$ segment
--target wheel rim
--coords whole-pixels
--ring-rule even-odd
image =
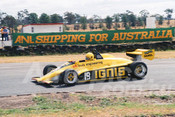
[[[74,72],[70,72],[67,76],[67,82],[70,84],[72,84],[76,82],[77,78],[77,74]]]
[[[72,73],[71,72],[68,76],[68,80],[71,81],[75,80],[74,79],[74,74]]]
[[[145,66],[141,64],[140,64],[136,66],[135,70],[135,74],[140,77],[144,77],[146,74],[147,70]]]

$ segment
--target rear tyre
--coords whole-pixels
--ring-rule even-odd
[[[48,65],[44,67],[43,71],[43,75],[45,75],[51,71],[57,68],[57,66],[53,65]]]
[[[64,79],[63,80],[65,84],[72,85],[76,84],[78,80],[78,75],[76,71],[75,70],[71,70],[69,69],[65,71],[64,74]]]
[[[131,73],[131,77],[133,78],[142,79],[146,76],[148,68],[147,67],[145,63],[141,62],[135,62],[133,63],[129,66],[132,72]]]

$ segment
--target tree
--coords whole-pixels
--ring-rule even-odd
[[[118,28],[118,23],[120,19],[120,15],[118,14],[114,14],[113,17],[115,24],[114,28],[115,28],[116,31]]]
[[[115,14],[112,16],[114,20],[114,22],[118,23],[120,19],[120,14]]]
[[[163,16],[159,16],[158,20],[158,24],[161,25],[163,24]]]
[[[75,16],[72,12],[68,12],[64,13],[64,19],[66,20],[67,24],[74,24],[75,22],[76,17]]]
[[[94,23],[94,19],[92,18],[90,18],[86,20],[88,21],[86,22],[90,23]]]
[[[127,23],[128,23],[128,17],[126,16],[128,16],[125,12],[124,14],[120,14],[121,19],[123,23],[123,27],[124,25],[125,29],[129,29],[129,27]]]
[[[94,25],[94,19],[93,18],[89,18],[88,20],[89,26],[90,29],[94,29],[95,28]]]
[[[99,23],[101,18],[99,18],[101,17],[97,15],[93,15],[94,24],[95,23]]]
[[[50,16],[51,22],[52,23],[58,23],[63,22],[63,18],[59,15],[58,14],[54,14]]]
[[[168,9],[170,8],[167,9],[164,11],[167,15],[168,23],[167,21],[168,26],[170,24],[170,20],[172,16],[173,10],[174,9]]]
[[[80,25],[78,24],[74,24],[74,30],[79,30],[80,29]]]
[[[102,29],[104,27],[103,22],[100,22],[99,24],[99,28]]]
[[[87,19],[88,24],[89,22],[89,27],[90,29],[94,29],[94,22],[93,18],[88,18],[90,19]]]
[[[63,17],[58,14],[60,24],[61,23],[63,23]]]
[[[39,22],[38,17],[39,16],[35,13],[30,13],[29,16],[29,22],[30,24],[34,24]]]
[[[87,27],[87,20],[86,16],[84,16],[80,18],[81,28],[85,30]]]
[[[54,14],[50,16],[51,23],[59,23],[59,19],[58,14]]]
[[[158,14],[153,14],[155,15],[151,15],[151,17],[155,17],[157,21],[158,19],[159,21],[159,17],[162,15]]]
[[[1,25],[3,18],[4,20],[5,15],[6,16],[8,15],[4,12],[0,12],[0,23]]]
[[[112,18],[109,16],[107,16],[105,20],[106,24],[106,28],[109,29],[111,29],[112,25]]]
[[[17,13],[18,17],[18,23],[22,25],[28,24],[29,22],[29,13],[27,9],[23,9],[25,10],[22,10]]]
[[[138,17],[136,21],[136,26],[143,26],[143,22],[141,17]]]
[[[99,27],[101,30],[104,26],[103,23],[105,22],[103,18],[102,20],[100,17],[99,22]]]
[[[39,22],[42,23],[50,23],[50,18],[46,13],[42,13],[39,19]]]
[[[141,15],[142,21],[144,25],[144,29],[146,24],[146,19],[149,14],[150,13],[146,10],[143,10],[139,12]]]
[[[81,16],[79,14],[75,13],[75,21],[76,23],[80,23]]]
[[[130,26],[135,27],[136,25],[136,16],[134,14],[130,14],[129,17],[129,22]]]
[[[3,24],[9,27],[9,28],[14,29],[16,25],[16,20],[13,16],[7,15],[3,20]],[[12,30],[12,31],[13,31],[14,30]]]

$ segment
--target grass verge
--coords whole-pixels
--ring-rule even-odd
[[[37,117],[51,117],[55,116],[68,117],[79,117],[77,116],[85,117],[94,116],[98,117],[105,116],[175,116],[175,103],[157,104],[149,104],[143,103],[136,101],[132,101],[133,97],[118,97],[114,96],[106,97],[98,97],[86,95],[69,95],[70,99],[72,99],[71,101],[67,102],[63,101],[59,99],[50,98],[45,96],[36,96],[32,98],[34,105],[29,107],[17,109],[0,109],[0,116],[6,116],[10,117],[17,116],[24,117],[28,116]],[[165,95],[161,96],[153,94],[148,96],[143,97],[143,98],[148,99],[154,99],[158,98],[161,100],[173,100],[175,97],[174,95]]]

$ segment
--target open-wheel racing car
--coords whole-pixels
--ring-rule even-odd
[[[85,60],[73,61],[69,61],[64,64],[63,65],[58,67],[54,65],[48,65],[44,68],[42,77],[33,77],[32,80],[38,82],[36,83],[53,84],[67,84],[71,85],[82,82],[86,82],[103,80],[105,81],[111,79],[125,78],[130,77],[140,79],[144,78],[147,73],[148,69],[146,64],[143,62],[141,62],[141,58],[149,59],[150,60],[154,59],[154,54],[155,54],[154,50],[140,49],[136,49],[136,50],[129,52],[125,52],[128,56],[132,57],[132,59],[120,58],[115,58],[113,55],[109,54],[101,54],[95,50],[93,50],[92,54],[91,52],[87,53],[86,56]]]

